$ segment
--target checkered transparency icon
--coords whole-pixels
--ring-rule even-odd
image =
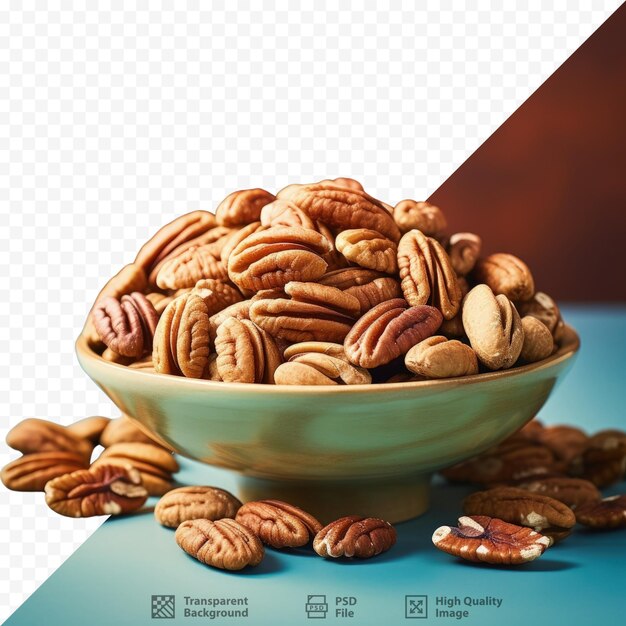
[[[175,595],[151,595],[151,615],[152,619],[174,619],[176,615],[175,608]]]
[[[106,279],[132,259],[139,245],[163,223],[188,210],[213,208],[230,190],[258,186],[274,191],[290,182],[349,176],[362,180],[370,193],[392,204],[406,197],[425,198],[618,6],[618,2],[529,2],[512,10],[495,1],[472,3],[400,1],[389,6],[362,1],[345,4],[322,0],[306,8],[285,0],[272,4],[234,0],[125,3],[26,0],[0,6],[0,91],[0,211],[2,218],[0,265],[5,311],[0,330],[5,357],[0,364],[0,414],[8,416],[2,435],[25,416],[45,417],[65,424],[91,414],[115,416],[118,411],[78,367],[72,347],[91,302]],[[6,617],[99,525],[101,519],[69,520],[48,512],[41,495],[14,493],[0,490],[0,560],[11,565],[0,573],[0,621]],[[15,455],[1,448],[3,464]]]

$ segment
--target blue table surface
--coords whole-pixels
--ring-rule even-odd
[[[277,551],[268,549],[262,565],[236,573],[227,573],[204,566],[181,551],[175,543],[173,531],[157,524],[150,509],[135,515],[107,520],[5,623],[10,626],[60,625],[126,625],[195,623],[293,625],[325,622],[366,625],[423,623],[501,625],[625,623],[622,595],[626,581],[626,530],[598,533],[578,528],[570,538],[547,551],[540,559],[515,569],[465,563],[435,549],[431,542],[432,531],[442,524],[453,525],[460,514],[460,501],[471,489],[434,480],[430,512],[415,520],[398,525],[398,543],[391,551],[369,561],[330,561],[317,557],[311,550]],[[539,415],[547,423],[571,423],[592,432],[611,427],[626,429],[624,405],[626,338],[626,307],[568,307],[563,317],[581,333],[582,350],[570,374],[555,391]],[[183,460],[179,481],[191,484],[213,484],[234,490],[231,473]],[[191,604],[187,598],[234,599],[246,604],[215,606]],[[175,617],[170,617],[167,598],[155,598],[155,607],[162,607],[160,619],[151,617],[153,596],[175,596]],[[605,494],[626,493],[626,483],[607,489]],[[307,614],[306,607],[323,610],[323,594],[329,612]],[[210,610],[246,613],[212,617]],[[186,610],[204,610],[200,615],[186,614]],[[442,609],[455,614],[442,617]]]

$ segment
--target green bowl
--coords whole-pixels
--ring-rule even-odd
[[[380,517],[396,523],[417,516],[427,509],[431,473],[472,456],[503,440],[535,416],[560,378],[570,369],[579,346],[579,338],[571,326],[566,328],[558,351],[544,361],[503,371],[444,380],[353,386],[280,386],[214,382],[148,372],[108,362],[92,350],[82,335],[75,346],[81,367],[111,399],[125,413],[180,454],[210,464],[239,472],[239,496],[244,500],[278,498],[301,506],[325,521],[349,514]]]

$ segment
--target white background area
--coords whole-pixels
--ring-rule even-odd
[[[348,175],[362,181],[369,192],[391,204],[407,197],[423,199],[437,188],[620,4],[616,1],[572,2],[324,2],[105,2],[5,2],[0,4],[0,278],[3,312],[0,323],[0,437],[24,417],[43,417],[65,424],[92,414],[116,416],[115,408],[78,367],[73,346],[92,301],[103,283],[134,256],[139,247],[160,225],[194,209],[212,209],[231,190],[259,186],[274,191],[289,183]],[[13,493],[0,486],[0,621],[4,620],[97,528],[102,519],[72,520],[49,513],[42,494]],[[1,444],[0,461],[3,465],[19,455]]]

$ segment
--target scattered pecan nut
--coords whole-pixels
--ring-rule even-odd
[[[531,299],[535,292],[534,279],[527,265],[516,256],[506,253],[495,253],[478,260],[472,274],[476,281],[488,285],[495,294],[501,294],[514,301],[526,301]]]
[[[215,213],[216,222],[223,226],[244,226],[259,221],[263,207],[275,200],[275,196],[268,191],[258,188],[241,190],[229,194],[218,206]]]
[[[472,271],[480,255],[482,243],[481,237],[472,233],[462,232],[451,235],[448,243],[447,250],[452,267],[458,276],[465,276]]]
[[[568,466],[568,474],[589,480],[598,487],[603,488],[621,480],[626,470],[626,433],[618,430],[607,430],[599,432],[588,438],[583,451],[572,459]]]
[[[236,521],[248,528],[266,544],[277,549],[288,547],[300,547],[309,543],[322,527],[321,523],[311,515],[298,507],[278,500],[264,500],[245,503],[237,512]]]
[[[105,429],[110,423],[112,419],[102,416],[92,416],[80,420],[66,427],[66,430],[76,437],[87,440],[95,446],[99,444],[101,435]]]
[[[400,202],[393,208],[393,217],[403,234],[415,229],[420,231],[429,237],[441,237],[447,226],[446,220],[441,210],[438,206],[425,202],[408,199]]]
[[[152,439],[139,427],[135,421],[124,415],[122,417],[111,420],[104,429],[100,437],[99,442],[105,448],[121,442],[137,442],[150,443],[156,445],[160,445]]]
[[[375,231],[363,228],[342,231],[337,235],[335,243],[338,251],[349,261],[362,267],[390,274],[397,273],[397,244]]]
[[[435,333],[442,321],[442,316],[439,310],[426,305],[410,307],[404,299],[398,298],[381,303],[363,315],[354,325],[346,337],[344,343],[346,355],[353,364],[366,368],[371,368],[388,363],[407,352],[412,346]]]
[[[94,325],[103,343],[116,353],[123,356],[138,358],[152,349],[152,343],[159,317],[152,303],[142,293],[134,292],[129,295],[122,296],[120,300],[113,297],[107,297],[103,299],[95,306],[92,315]]]
[[[574,510],[585,504],[596,502],[601,499],[601,493],[594,484],[587,480],[568,477],[555,477],[538,477],[534,479],[523,481],[517,484],[518,488],[553,498],[562,502]]]
[[[542,428],[538,430],[535,436],[535,441],[551,449],[557,459],[568,463],[583,452],[587,445],[589,438],[584,431],[576,427],[565,425],[554,425]]]
[[[78,470],[52,479],[45,486],[46,502],[51,509],[60,514],[70,517],[87,517],[101,515],[115,515],[129,512],[139,508],[145,503],[149,492],[142,486],[140,473],[129,465],[125,467],[102,464],[95,468]]]
[[[271,335],[251,321],[246,319],[240,320],[230,316],[217,329],[215,344],[217,355],[216,364],[217,370],[222,380],[227,382],[258,383],[264,382],[270,384],[274,384],[274,373],[282,361],[282,357],[274,339]]]
[[[461,301],[461,294],[456,273],[453,268],[450,259],[441,244],[433,238],[425,236],[420,230],[412,230],[404,234],[398,245],[398,263],[401,286],[404,296],[408,303],[413,306],[428,304],[438,308],[446,319],[451,319],[459,312]]]
[[[154,511],[156,520],[161,524],[168,527],[176,528],[183,522],[196,519],[207,519],[213,521],[225,518],[234,518],[242,504],[237,498],[227,491],[212,486],[185,486],[170,491],[162,497],[157,503]]]
[[[603,499],[598,502],[585,504],[576,509],[576,518],[579,523],[592,528],[599,529],[610,529],[626,527],[626,495],[615,495]]]
[[[462,315],[463,325],[470,342],[480,361],[492,370],[505,369],[511,367],[517,360],[522,350],[524,335],[520,317],[511,301],[504,295],[494,295],[490,287],[484,284],[479,284],[468,293],[463,302]]]
[[[463,512],[467,515],[481,515],[498,518],[504,521],[532,528],[538,532],[542,532],[547,529],[570,529],[575,525],[576,519],[574,514],[570,507],[556,499],[514,487],[500,487],[474,493],[466,497],[463,503]]]
[[[405,356],[405,364],[408,370],[416,374],[430,378],[447,378],[478,374],[478,361],[475,353],[471,347],[456,340],[449,340],[443,336],[433,336],[425,339],[411,348]]]
[[[77,453],[88,460],[93,450],[93,443],[71,432],[68,428],[50,421],[34,418],[28,418],[20,422],[7,433],[6,442],[10,447],[19,451],[26,455],[38,452],[53,452],[64,451]]]
[[[323,557],[337,558],[341,557],[366,559],[377,555],[388,550],[396,543],[397,535],[395,528],[389,523],[381,519],[375,518],[365,518],[358,516],[347,516],[332,522],[317,532],[313,542],[313,547],[316,553]]]
[[[316,280],[324,274],[328,266],[322,256],[332,251],[332,247],[327,238],[318,232],[297,226],[291,227],[276,226],[250,235],[238,244],[231,254],[228,263],[228,273],[230,280],[240,288],[255,291],[283,286],[291,281],[305,281]]]
[[[531,529],[486,516],[464,516],[458,519],[458,527],[443,526],[436,529],[431,539],[437,548],[447,553],[472,562],[482,562],[492,564],[515,565],[531,561],[539,557],[550,544],[550,539]]]
[[[240,570],[247,566],[256,566],[261,562],[264,556],[264,548],[258,537],[247,528],[232,519],[222,519],[214,522],[208,519],[196,519],[182,522],[176,529],[175,538],[178,545],[192,557],[207,565],[220,569],[233,570]]]
[[[51,479],[64,474],[88,467],[88,460],[79,453],[67,451],[50,451],[27,454],[7,464],[0,473],[0,477],[4,485],[9,489],[17,491],[43,491],[46,484]]]

